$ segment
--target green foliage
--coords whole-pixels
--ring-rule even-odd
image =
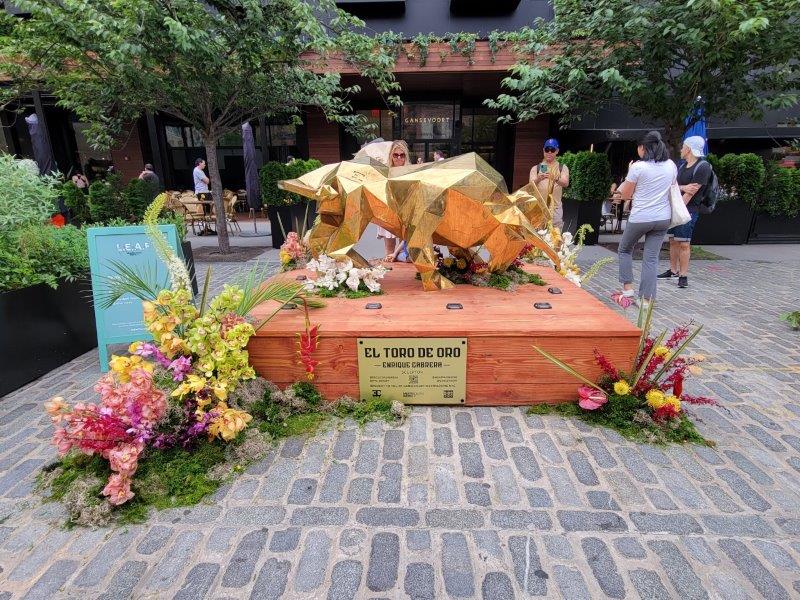
[[[759,156],[751,153],[737,154],[729,153],[716,160],[717,164],[711,163],[716,172],[721,186],[729,198],[736,198],[752,207],[757,205],[763,189],[766,172],[764,162]]]
[[[663,0],[648,2],[632,0],[555,0],[553,21],[538,20],[531,29],[521,32],[522,58],[503,82],[507,92],[486,103],[511,119],[529,120],[543,114],[559,114],[563,123],[572,122],[616,99],[638,116],[664,124],[667,140],[677,154],[686,116],[692,114],[698,94],[705,99],[705,115],[730,120],[746,115],[759,119],[766,108],[789,108],[798,102],[797,81],[800,65],[795,59],[800,42],[800,30],[796,23],[800,8],[800,0]]]
[[[120,193],[121,182],[118,176],[113,176],[105,180],[97,180],[91,183],[89,187],[88,202],[90,217],[93,222],[101,222],[119,218],[124,219],[128,219],[128,215]]]
[[[138,221],[142,219],[147,208],[153,200],[156,195],[156,190],[154,185],[147,181],[136,178],[130,181],[120,193],[121,204],[129,217]]]
[[[298,204],[305,201],[302,196],[279,189],[278,182],[282,180],[297,178],[322,166],[321,162],[316,159],[303,160],[295,159],[289,164],[273,161],[265,163],[259,170],[262,201],[266,206],[284,206]]]
[[[540,415],[553,414],[568,417],[576,417],[592,425],[607,427],[615,430],[626,438],[639,442],[660,444],[688,442],[703,445],[714,445],[701,436],[690,419],[684,414],[667,426],[656,425],[651,419],[641,419],[636,416],[641,410],[641,401],[633,396],[610,395],[607,403],[597,410],[590,411],[580,408],[577,403],[569,403],[553,405],[539,404],[530,407],[527,414]]]
[[[571,197],[578,201],[585,202],[602,202],[608,198],[612,180],[610,163],[606,154],[596,152],[582,151],[575,154],[570,167],[570,179]]]
[[[86,192],[82,189],[77,187],[73,182],[67,181],[61,187],[60,192],[65,204],[72,212],[72,219],[79,224],[90,222],[91,219]]]
[[[792,169],[779,166],[776,161],[768,161],[766,168],[763,189],[757,209],[767,213],[772,216],[784,216],[794,219],[800,212],[800,176],[797,169]]]
[[[32,160],[18,160],[6,153],[0,153],[0,235],[5,235],[19,227],[32,223],[37,224],[45,222],[56,210],[56,201],[58,193],[56,177],[43,177],[38,174],[38,169]]]
[[[8,291],[45,283],[56,289],[60,280],[72,280],[87,273],[89,269],[88,252],[85,231],[70,225],[59,228],[49,225],[28,225],[7,236],[0,236],[0,263],[4,264],[0,276],[0,291]]]
[[[800,311],[793,311],[781,315],[781,319],[785,321],[789,324],[792,329],[796,330],[800,329]]]

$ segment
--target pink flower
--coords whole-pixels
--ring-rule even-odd
[[[119,505],[123,504],[135,496],[130,489],[131,482],[129,476],[117,473],[111,475],[107,484],[102,491],[103,495],[107,496],[109,502],[113,505]]]
[[[587,385],[583,385],[578,389],[579,397],[579,406],[586,410],[596,410],[603,406],[608,400],[607,395],[603,392]]]

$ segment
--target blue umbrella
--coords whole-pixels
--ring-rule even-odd
[[[685,122],[687,128],[685,132],[684,139],[691,136],[699,136],[706,140],[704,148],[704,154],[708,155],[707,125],[704,110],[704,104],[702,97],[698,97],[696,101],[695,107],[690,115],[686,117]]]

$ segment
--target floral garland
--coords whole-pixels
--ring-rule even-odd
[[[471,253],[469,258],[449,256],[445,257],[437,250],[437,270],[445,277],[456,284],[467,284],[482,287],[491,287],[511,291],[515,290],[518,286],[530,283],[537,285],[546,285],[538,274],[528,273],[521,268],[523,264],[522,260],[518,258],[504,272],[490,272],[488,265],[477,253]]]

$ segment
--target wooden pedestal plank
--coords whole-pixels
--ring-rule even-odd
[[[531,347],[536,345],[574,366],[581,373],[594,380],[602,374],[592,355],[596,348],[614,364],[627,370],[636,351],[640,332],[632,323],[547,267],[531,266],[525,269],[541,275],[547,286],[523,285],[513,292],[463,285],[448,290],[423,292],[412,265],[396,263],[382,282],[384,294],[364,299],[325,299],[326,307],[310,311],[312,324],[320,324],[320,345],[314,357],[320,361],[314,383],[328,400],[344,394],[359,398],[356,341],[358,337],[467,337],[468,341],[466,405],[518,405],[575,401],[580,382],[545,359]],[[303,310],[282,310],[251,339],[248,347],[251,364],[260,375],[282,387],[305,378],[304,370],[297,357],[297,334],[305,328]],[[276,306],[264,305],[253,312],[256,319],[272,313]],[[276,274],[276,278],[294,279],[305,271]],[[550,302],[552,309],[534,309],[534,302]],[[366,310],[367,302],[381,302],[380,310]],[[461,303],[463,310],[448,310],[447,303]],[[548,287],[559,287],[563,294],[549,294]]]

